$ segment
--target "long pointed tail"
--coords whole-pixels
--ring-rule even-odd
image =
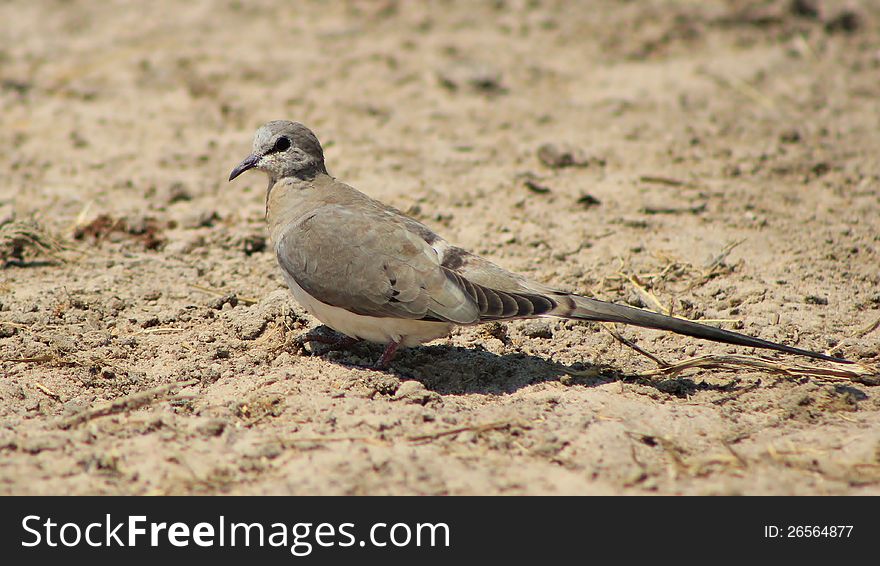
[[[743,346],[774,350],[833,362],[854,363],[850,361],[811,351],[788,346],[693,322],[640,309],[575,295],[569,295],[576,307],[569,312],[552,313],[568,318],[596,321],[624,323],[652,329],[671,331],[680,334],[707,340]]]

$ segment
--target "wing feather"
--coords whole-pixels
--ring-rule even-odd
[[[484,321],[541,316],[558,307],[552,291],[506,271],[492,263],[447,244],[427,228],[411,219],[390,214],[384,209],[357,209],[336,204],[331,204],[316,209],[288,227],[276,244],[276,253],[280,266],[307,292],[319,301],[365,316],[434,320],[466,325]]]
[[[472,297],[446,276],[441,267],[436,253],[424,239],[412,233],[407,226],[384,215],[379,217],[339,205],[330,205],[320,208],[287,228],[275,245],[278,263],[304,290],[321,302],[367,316],[439,320],[463,324],[475,323],[479,318],[479,311]]]

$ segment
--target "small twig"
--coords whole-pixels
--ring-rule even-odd
[[[597,235],[591,237],[591,241],[595,241],[601,239],[614,235],[617,232],[614,230],[609,230],[601,234]]]
[[[779,108],[772,98],[762,93],[754,87],[745,81],[732,76],[727,77],[704,70],[704,74],[716,82],[720,86],[729,88],[735,91],[770,111],[775,112],[780,112]]]
[[[726,245],[717,256],[712,259],[706,266],[706,268],[703,272],[703,277],[709,276],[715,269],[719,267],[728,256],[731,251],[743,243],[745,239],[732,242]]]
[[[60,395],[51,390],[47,387],[41,383],[37,382],[34,386],[49,397],[57,401],[61,401]]]
[[[650,359],[660,367],[662,368],[669,367],[669,364],[660,358],[646,351],[631,341],[620,335],[611,323],[602,323],[603,328],[607,331],[617,340],[626,346],[634,350],[640,354]]]
[[[199,383],[199,379],[191,379],[185,381],[170,383],[122,397],[98,407],[82,411],[61,421],[59,428],[66,429],[100,417],[131,411],[151,404],[167,397],[175,390]]]
[[[740,464],[744,469],[748,467],[748,463],[743,456],[734,450],[730,443],[726,440],[722,439],[721,442],[724,447]]]
[[[868,334],[880,327],[880,317],[873,322],[852,334],[852,337],[859,338],[863,337]]]
[[[668,437],[660,436],[656,436],[654,437],[670,457],[676,468],[676,473],[682,473],[689,474],[692,467],[686,463],[683,457],[683,450]]]
[[[44,355],[30,357],[20,358],[0,358],[0,361],[6,362],[19,363],[38,363],[50,361],[57,361],[61,358],[53,354],[42,354]]]
[[[699,214],[705,211],[707,207],[707,203],[700,203],[702,204],[686,207],[664,207],[644,206],[641,210],[642,213],[650,215],[655,215],[666,214],[670,215],[681,214]]]
[[[516,421],[504,420],[478,425],[460,427],[423,435],[417,435],[406,437],[411,442],[423,442],[468,431],[478,432],[482,432],[507,428],[514,425],[529,428],[524,424]]]
[[[199,285],[194,284],[190,284],[189,287],[215,296],[222,297],[230,294],[225,292],[220,291],[207,287]],[[258,299],[249,297],[245,297],[236,295],[237,300],[247,305],[258,303]]]
[[[658,184],[675,187],[699,188],[698,184],[692,182],[659,175],[641,175],[638,180],[644,183]]]
[[[506,420],[477,425],[467,426],[421,435],[405,436],[405,440],[412,442],[423,442],[468,431],[481,432],[506,428],[514,425],[528,428],[527,424],[515,421]],[[397,439],[395,438],[389,438],[385,439],[368,436],[328,436],[326,437],[295,437],[282,439],[282,444],[307,443],[343,442],[347,441],[385,444]]]
[[[135,334],[157,334],[162,335],[167,334],[171,334],[186,331],[182,328],[170,327],[151,327],[139,331]]]
[[[880,385],[880,371],[858,363],[848,364],[838,364],[832,368],[827,368],[815,366],[785,365],[756,357],[737,355],[708,355],[688,359],[660,368],[641,373],[637,377],[651,377],[659,375],[675,375],[685,370],[694,368],[735,370],[740,369],[758,369],[793,377],[813,377],[833,380],[842,380],[853,381],[869,385]]]
[[[682,456],[683,450],[674,443],[671,438],[655,434],[650,434],[636,431],[626,430],[625,434],[631,438],[636,438],[641,442],[649,441],[651,445],[659,445],[670,457],[677,473],[687,473],[691,467],[684,460]]]
[[[640,294],[654,304],[654,310],[668,316],[670,315],[670,310],[662,305],[658,298],[652,292],[642,285],[635,275],[627,275],[621,272],[621,275],[627,279],[637,290]]]
[[[347,441],[356,442],[364,442],[370,444],[386,444],[387,442],[379,438],[367,436],[328,436],[326,437],[299,437],[285,438],[281,439],[282,444],[286,446],[292,444],[301,443],[316,444],[328,442],[343,442]]]

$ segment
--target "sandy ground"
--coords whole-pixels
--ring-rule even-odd
[[[265,240],[263,175],[251,174],[227,184],[228,172],[249,152],[253,131],[268,119],[298,119],[313,128],[324,143],[331,174],[421,219],[461,246],[554,286],[718,323],[756,336],[842,355],[876,368],[880,357],[880,234],[880,8],[874,3],[819,1],[371,2],[119,2],[35,1],[0,2],[0,171],[0,225],[31,228],[0,243],[0,493],[13,494],[880,494],[880,391],[867,381],[781,375],[770,369],[696,369],[674,376],[640,377],[657,366],[598,326],[548,320],[459,329],[449,339],[403,352],[387,373],[366,368],[382,348],[364,345],[336,353],[301,345],[300,337],[318,326],[289,297]],[[777,364],[832,368],[795,357],[762,353],[634,328],[618,328],[623,337],[669,362],[707,354],[761,355]]]

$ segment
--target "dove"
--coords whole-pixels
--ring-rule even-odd
[[[313,132],[301,123],[281,120],[266,123],[255,132],[252,153],[230,172],[229,182],[252,168],[267,173],[269,180],[266,196],[266,221],[277,262],[294,298],[306,311],[327,326],[353,340],[364,340],[386,346],[375,367],[387,368],[399,347],[411,347],[446,336],[457,326],[543,317],[628,324],[727,344],[771,350],[834,362],[851,362],[824,354],[789,346],[671,316],[583,296],[548,286],[514,273],[446,241],[426,225],[332,177],[327,171],[322,146]]]

